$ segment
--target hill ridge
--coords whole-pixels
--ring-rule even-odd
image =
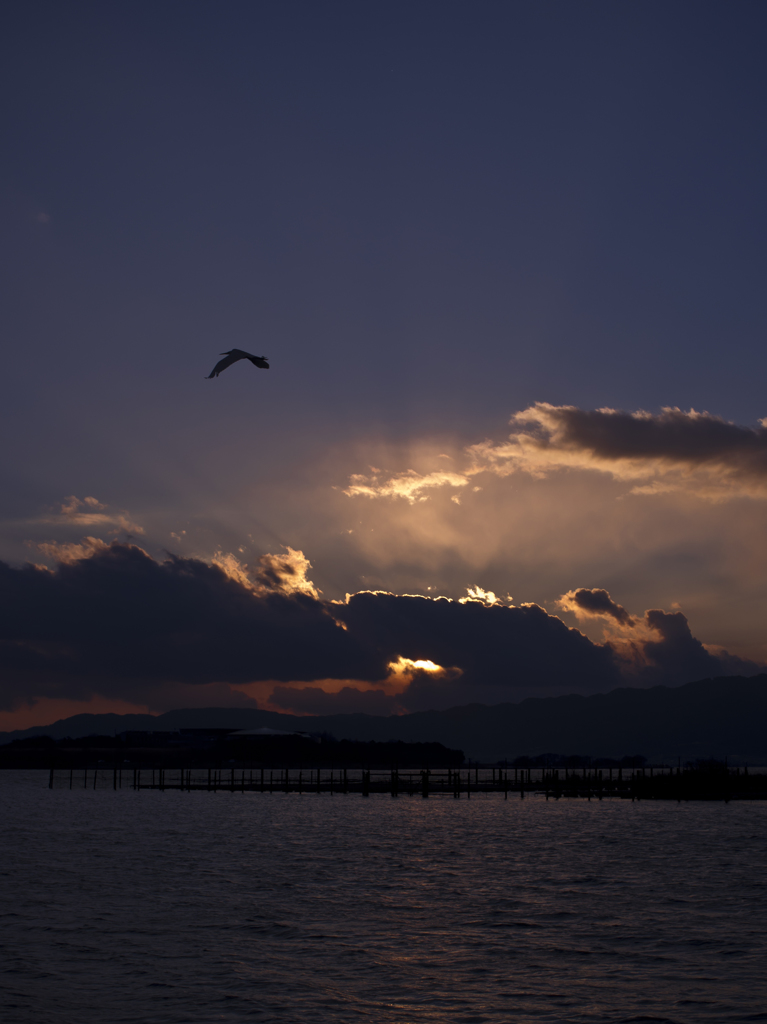
[[[277,728],[287,731],[328,732],[340,739],[434,741],[463,750],[470,759],[490,761],[549,752],[609,757],[641,754],[660,761],[715,756],[767,763],[767,674],[749,677],[735,676],[704,679],[674,687],[660,686],[645,689],[622,687],[604,693],[585,695],[575,693],[551,697],[529,697],[520,702],[489,705],[473,703],[440,710],[421,711],[399,716],[377,716],[361,713],[304,717],[250,708],[181,708],[159,714],[78,714],[47,725],[0,734],[0,744],[36,735],[50,735],[57,739],[98,734],[114,735],[127,730],[175,731],[181,728]]]

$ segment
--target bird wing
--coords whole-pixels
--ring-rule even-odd
[[[235,362],[243,358],[246,358],[246,355],[238,350],[233,350],[226,357],[218,362],[213,369],[208,379],[210,379],[216,376]]]
[[[265,369],[269,369],[270,367],[266,357],[248,356],[251,362],[257,367]]]

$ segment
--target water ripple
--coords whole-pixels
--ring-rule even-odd
[[[0,1006],[5,1024],[187,1024],[357,1022],[368,1024],[615,1024],[767,1021],[767,879],[767,806],[760,804],[697,804],[478,799],[200,793],[72,790],[48,792],[43,773],[0,772],[0,808],[4,829],[0,923]]]

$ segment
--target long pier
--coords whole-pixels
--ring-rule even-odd
[[[50,769],[49,789],[120,789],[198,792],[323,794],[389,794],[393,797],[405,796],[469,798],[474,794],[502,793],[504,797],[538,794],[548,799],[572,798],[673,799],[679,801],[693,799],[767,799],[767,774],[749,774],[748,768],[675,768],[665,765],[632,768],[578,768],[572,769],[520,768],[474,765],[460,769],[413,769],[221,767],[199,768],[96,766],[90,768]]]

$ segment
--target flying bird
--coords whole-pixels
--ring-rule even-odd
[[[269,369],[269,364],[266,357],[252,355],[240,349],[235,348],[221,354],[227,356],[216,364],[211,373],[206,379],[211,379],[218,376],[221,372],[234,363],[242,359],[248,359],[256,366],[265,369]]]

